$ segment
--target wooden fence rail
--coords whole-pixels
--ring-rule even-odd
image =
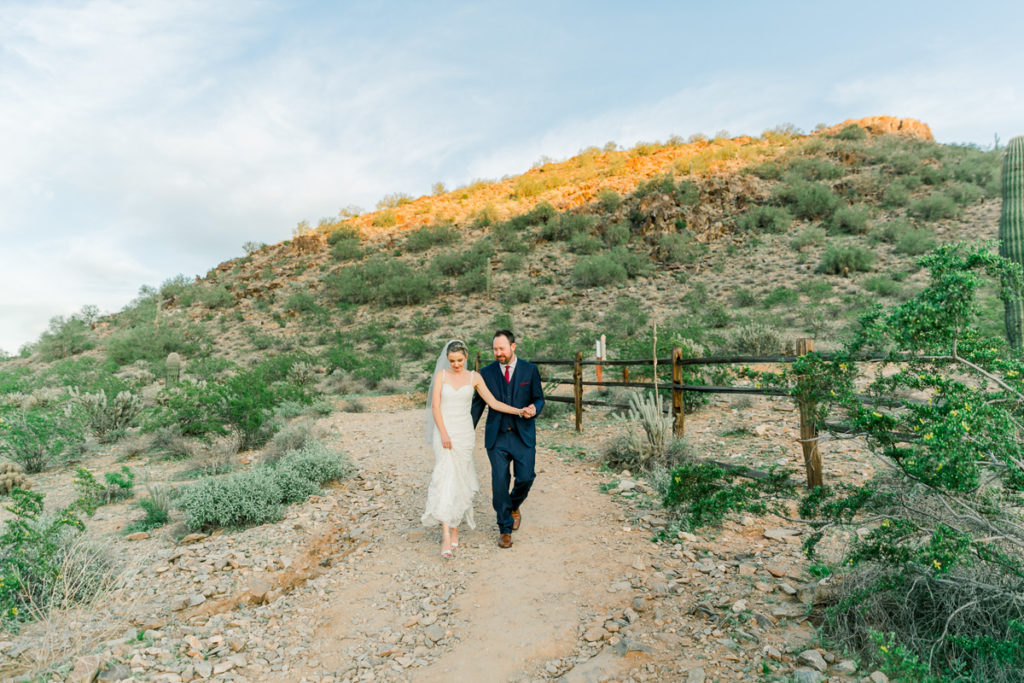
[[[682,436],[685,430],[684,392],[727,394],[747,394],[771,396],[793,396],[788,390],[756,387],[692,385],[682,383],[682,367],[687,366],[774,363],[790,364],[813,350],[813,340],[802,339],[798,341],[798,355],[758,356],[727,356],[696,358],[683,358],[681,347],[675,347],[669,359],[607,360],[583,360],[582,353],[578,351],[574,359],[543,359],[530,361],[538,365],[553,366],[573,366],[572,379],[546,379],[547,384],[572,384],[573,396],[547,396],[546,400],[573,404],[576,430],[582,431],[583,405],[589,405],[623,408],[628,407],[622,403],[583,398],[583,388],[589,386],[606,387],[620,387],[667,390],[671,392],[671,400],[665,412],[672,415],[674,435]],[[814,421],[815,405],[807,401],[797,399],[800,421],[800,440],[809,488],[823,485],[822,467],[817,426]],[[652,366],[663,365],[671,368],[672,380],[668,383],[662,383],[629,381],[629,366]],[[623,368],[623,381],[583,381],[583,366],[618,366]],[[885,360],[882,356],[864,360]],[[479,370],[480,358],[478,354],[476,364]]]

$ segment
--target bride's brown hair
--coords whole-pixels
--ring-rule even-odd
[[[468,359],[468,350],[466,345],[462,341],[456,340],[449,343],[446,349],[446,356],[455,353],[463,353]]]

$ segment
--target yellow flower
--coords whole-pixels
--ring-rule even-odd
[[[890,521],[889,519],[885,519],[884,521],[883,519],[882,525],[883,527],[887,527],[890,525]]]
[[[964,409],[966,411],[971,411],[971,405],[969,404],[965,404]]]
[[[941,564],[938,560],[933,560],[933,565],[937,570],[941,569],[942,565]]]
[[[930,440],[933,438],[933,434],[930,432],[929,432],[924,435],[924,440]]]
[[[882,416],[882,414],[876,411],[874,411],[873,410],[872,415],[877,418],[881,418]]]
[[[1009,370],[1006,374],[1007,377],[1012,378],[1017,377],[1019,373],[1017,371],[1013,370]]]
[[[937,466],[936,471],[941,471],[942,467],[943,469],[943,464],[941,463]]]
[[[969,432],[970,430],[969,425],[965,422],[961,422],[961,425],[965,432]]]
[[[887,653],[888,651],[887,647],[883,646],[880,646],[880,650],[884,653]]]
[[[839,366],[842,371],[846,371],[847,370],[847,366],[845,363],[841,363]]]
[[[950,414],[951,414],[952,417],[956,417],[959,415],[959,411],[955,410],[952,410]]]

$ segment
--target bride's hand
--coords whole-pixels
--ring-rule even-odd
[[[444,449],[452,449],[452,443],[450,438],[448,434],[445,432],[441,434],[441,444]]]

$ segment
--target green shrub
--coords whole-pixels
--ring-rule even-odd
[[[834,135],[835,139],[850,141],[866,140],[868,134],[866,130],[857,124],[849,124]]]
[[[164,360],[170,352],[176,352],[184,356],[196,357],[204,354],[208,342],[205,330],[200,325],[162,324],[158,327],[151,323],[125,328],[114,333],[106,340],[106,354],[109,359],[120,366],[127,365],[139,360],[155,362]]]
[[[765,308],[773,308],[777,306],[791,306],[795,304],[799,301],[799,293],[795,290],[784,287],[777,287],[764,297],[762,303]]]
[[[858,245],[834,245],[827,248],[818,267],[817,272],[832,274],[847,274],[858,271],[869,271],[874,264],[875,256],[870,250]]]
[[[809,246],[815,246],[824,243],[827,235],[826,231],[819,227],[807,227],[799,232],[797,235],[790,240],[790,247],[795,250],[800,251]]]
[[[459,235],[452,225],[447,223],[423,226],[408,233],[404,245],[406,251],[415,252],[425,251],[433,247],[446,245],[458,241]]]
[[[402,261],[373,258],[361,264],[348,266],[324,279],[326,295],[336,302],[353,304],[372,303],[382,306],[409,305],[422,303],[433,299],[438,290],[437,278],[428,271],[424,272],[417,271]]]
[[[217,285],[208,285],[200,288],[198,294],[198,300],[206,307],[212,309],[233,306],[235,302],[235,296],[222,284]]]
[[[143,510],[144,518],[129,523],[124,529],[124,533],[131,533],[139,531],[149,531],[164,525],[169,521],[172,504],[172,494],[169,488],[148,488],[149,495],[139,500],[137,505]]]
[[[606,252],[582,258],[576,263],[573,271],[572,279],[577,286],[586,287],[606,286],[625,282],[628,278],[628,274],[624,265],[611,254]]]
[[[780,180],[784,171],[784,165],[777,161],[766,161],[752,167],[750,172],[759,177],[766,180]]]
[[[648,315],[639,300],[627,297],[619,299],[611,310],[607,311],[603,319],[603,328],[607,333],[608,337],[614,340],[632,337],[644,329],[648,321]]]
[[[747,308],[756,305],[758,300],[756,295],[748,289],[740,287],[734,290],[732,299],[735,306],[742,308]]]
[[[794,217],[786,208],[777,206],[756,206],[746,212],[737,219],[737,226],[740,231],[754,233],[760,232],[775,233],[783,233],[788,230]]]
[[[961,205],[968,205],[980,202],[985,196],[984,190],[976,185],[962,182],[954,182],[945,190],[956,204]]]
[[[897,180],[889,184],[883,195],[882,202],[882,206],[889,208],[896,208],[906,206],[910,200],[910,191],[904,182]]]
[[[678,203],[684,205],[693,205],[699,201],[699,189],[692,181],[686,180],[681,181],[677,184],[670,173],[653,177],[646,181],[641,181],[633,193],[633,198],[642,198],[654,194],[663,194],[668,196]]]
[[[358,378],[365,380],[371,388],[376,388],[383,380],[397,378],[401,370],[401,362],[397,357],[378,354],[370,354],[354,371],[354,375]]]
[[[544,239],[555,241],[568,241],[578,235],[585,235],[591,232],[597,221],[595,217],[590,215],[565,212],[561,214],[555,219],[543,224],[539,235]]]
[[[750,512],[762,514],[768,511],[767,500],[774,495],[791,492],[794,487],[788,471],[773,471],[765,481],[747,480],[736,483],[739,474],[712,463],[684,463],[672,470],[669,480],[669,487],[662,501],[665,508],[682,512],[686,525],[692,528],[720,524],[727,514],[738,512]]]
[[[656,258],[665,263],[674,263],[687,264],[693,262],[706,252],[706,247],[695,239],[690,233],[667,233],[659,235],[655,251]]]
[[[222,477],[205,479],[184,489],[177,504],[182,509],[187,527],[192,530],[209,529],[219,527],[239,528],[276,521],[281,518],[285,503],[301,501],[318,490],[325,481],[347,477],[354,469],[345,454],[339,451],[329,451],[316,441],[307,443],[301,450],[289,452],[274,464],[257,466],[249,470]]]
[[[505,294],[504,299],[504,303],[508,306],[530,302],[534,295],[536,287],[532,282],[519,282],[508,289]]]
[[[364,254],[359,238],[353,239],[346,238],[344,239],[339,239],[331,243],[330,251],[331,255],[335,260],[342,262],[361,259]]]
[[[510,253],[503,257],[502,260],[500,269],[504,272],[509,273],[515,273],[521,270],[525,262],[524,257],[520,254]]]
[[[928,228],[912,228],[903,232],[899,236],[894,245],[895,250],[899,253],[910,255],[921,255],[934,249],[937,243],[933,233]]]
[[[868,232],[868,222],[869,214],[867,208],[862,205],[854,206],[842,207],[836,210],[829,222],[830,229],[845,234],[864,234]]]
[[[894,296],[899,294],[902,289],[902,285],[888,276],[882,275],[878,275],[867,279],[864,284],[865,288],[872,292],[881,296]]]
[[[177,502],[178,507],[183,511],[185,526],[194,531],[219,527],[241,528],[280,520],[283,511],[282,492],[272,471],[268,468],[256,468],[252,470],[222,477],[205,479],[184,489]]]
[[[8,629],[17,628],[17,623],[43,617],[54,610],[65,609],[92,600],[116,575],[116,567],[108,548],[85,542],[80,534],[84,526],[71,507],[49,516],[43,516],[43,496],[39,493],[15,489],[12,493],[12,502],[8,508],[14,515],[4,522],[4,531],[0,538],[0,618]]]
[[[732,321],[732,316],[726,306],[721,303],[714,302],[705,306],[701,314],[701,321],[705,327],[713,329],[721,329],[727,327]]]
[[[487,267],[489,260],[494,254],[488,242],[480,241],[468,249],[460,252],[452,251],[442,251],[435,255],[431,264],[440,272],[445,275],[451,277],[459,276],[474,270],[481,270]]]
[[[104,473],[105,484],[99,482],[91,471],[79,465],[74,478],[74,484],[78,494],[75,505],[91,517],[99,506],[129,498],[133,495],[135,474],[126,466],[122,466],[120,471]]]
[[[289,452],[277,462],[276,468],[279,472],[283,470],[290,470],[319,486],[329,481],[340,480],[352,475],[355,471],[355,466],[344,451],[330,451],[319,441],[311,439],[302,446]]]
[[[758,322],[749,322],[736,329],[729,339],[726,350],[733,353],[754,356],[773,355],[781,353],[785,344],[779,331],[771,325]]]
[[[406,193],[398,192],[394,192],[386,195],[377,202],[376,208],[379,209],[395,208],[412,202],[413,198]]]
[[[798,157],[793,159],[788,163],[785,174],[787,178],[813,181],[834,179],[843,175],[843,169],[827,160],[814,157]]]
[[[201,381],[184,381],[174,386],[165,388],[161,393],[157,405],[149,415],[143,427],[144,431],[158,431],[171,428],[176,434],[183,436],[197,437],[205,439],[212,435],[222,435],[228,433],[220,416],[223,398],[223,393],[220,383]]]
[[[285,310],[298,313],[318,313],[322,311],[314,294],[308,291],[298,291],[291,293],[285,302]]]
[[[477,293],[486,291],[488,284],[488,276],[485,269],[480,268],[466,273],[459,277],[455,283],[455,291],[461,294],[466,294]]]
[[[957,215],[957,205],[951,197],[939,191],[935,191],[926,197],[911,201],[908,207],[908,213],[925,221],[930,221],[953,218]]]
[[[56,316],[50,319],[47,331],[43,332],[39,339],[34,346],[34,350],[39,353],[43,360],[50,361],[56,360],[79,354],[94,347],[95,343],[92,332],[92,324],[96,321],[97,311],[90,307],[84,307],[81,313],[66,317],[62,316]]]
[[[934,233],[927,227],[916,227],[905,221],[892,221],[882,225],[876,233],[881,240],[894,245],[895,250],[899,253],[910,255],[919,255],[932,250],[936,244]]]
[[[607,188],[601,190],[598,195],[598,204],[601,210],[606,213],[611,213],[617,210],[622,205],[622,196],[617,192]]]
[[[593,235],[584,233],[577,233],[569,240],[568,247],[569,251],[579,254],[593,254],[603,249],[605,245],[599,238]]]
[[[773,199],[776,203],[790,208],[796,217],[805,220],[828,219],[839,205],[839,198],[827,185],[797,180],[776,187],[772,192]]]
[[[397,215],[393,208],[376,212],[371,220],[371,224],[375,227],[391,227],[397,224]]]
[[[358,228],[348,223],[338,223],[328,232],[327,241],[328,245],[334,245],[340,242],[353,240],[359,243],[360,235]]]
[[[29,474],[41,472],[84,443],[82,424],[76,413],[68,413],[62,410],[48,410],[41,408],[22,409],[9,407],[0,412],[0,454],[12,461],[21,465],[25,472]]]
[[[628,223],[614,223],[603,226],[601,230],[601,236],[605,244],[610,247],[625,246],[628,242],[632,233]]]

